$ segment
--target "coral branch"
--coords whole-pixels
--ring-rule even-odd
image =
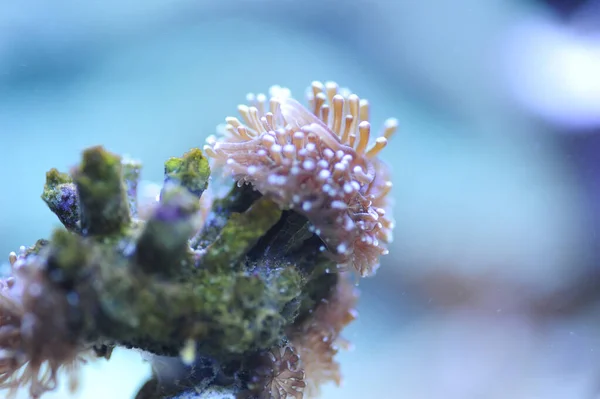
[[[145,225],[142,233],[137,243],[135,253],[137,262],[146,273],[156,273],[173,276],[181,273],[182,268],[189,268],[194,262],[193,256],[189,248],[188,240],[199,228],[199,203],[196,197],[190,194],[186,189],[179,186],[172,186],[165,188],[159,204]]]
[[[72,231],[79,231],[79,204],[76,187],[71,178],[67,174],[61,173],[55,169],[51,169],[46,175],[46,181],[43,193],[42,198],[53,213],[55,213],[63,225],[68,229]]]
[[[217,237],[228,221],[230,216],[234,213],[238,213],[245,212],[251,205],[254,201],[258,199],[261,195],[248,185],[239,186],[235,185],[225,197],[214,201],[211,211],[208,214],[202,230],[192,239],[191,244],[192,248],[197,249],[203,249],[209,246]]]
[[[268,231],[272,227],[278,222],[281,216],[281,211],[272,201],[267,198],[261,198],[255,202],[248,210],[242,213],[232,213],[229,218],[212,244],[206,248],[206,254],[203,259],[207,265],[220,268],[225,268],[237,262],[254,247],[254,246]]]
[[[131,220],[126,189],[123,181],[121,161],[120,157],[107,152],[101,146],[88,149],[84,152],[81,165],[73,171],[73,179],[77,187],[80,205],[81,230],[84,235],[106,235],[118,233],[129,224]]]
[[[199,198],[207,188],[210,174],[210,168],[207,160],[199,149],[193,149],[187,153],[181,158],[171,158],[165,164],[165,186],[169,183],[176,183],[188,189],[194,195]]]

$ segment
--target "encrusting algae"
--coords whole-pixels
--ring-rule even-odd
[[[42,198],[63,224],[48,240],[40,240],[33,246],[10,254],[11,274],[0,281],[0,387],[11,396],[25,388],[33,399],[57,388],[59,373],[66,373],[74,390],[81,365],[97,357],[109,358],[113,347],[139,348],[149,354],[154,373],[135,399],[202,398],[223,391],[223,397],[272,399],[305,399],[317,397],[322,383],[341,383],[341,372],[334,355],[348,344],[341,337],[342,328],[356,318],[357,291],[347,276],[349,270],[362,277],[373,275],[392,238],[389,170],[377,157],[398,126],[394,119],[386,120],[381,134],[372,141],[368,102],[336,84],[314,82],[308,92],[308,109],[292,98],[288,89],[273,86],[270,96],[248,95],[249,104],[238,107],[242,120],[230,117],[219,135],[210,137],[204,150],[194,149],[165,163],[165,181],[158,200],[148,209],[138,206],[137,189],[142,167],[138,161],[126,160],[97,146],[84,151],[81,163],[66,174],[54,169],[48,172]],[[210,184],[211,169],[218,169],[235,181],[229,193],[219,198]]]

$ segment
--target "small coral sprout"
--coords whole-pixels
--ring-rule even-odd
[[[262,194],[271,198],[283,208],[292,209],[308,218],[314,227],[314,231],[322,240],[340,267],[351,265],[362,276],[373,275],[379,264],[379,256],[388,253],[387,245],[392,241],[393,220],[390,214],[388,195],[392,185],[388,177],[387,168],[377,157],[397,128],[396,119],[388,119],[384,124],[383,131],[375,140],[371,140],[371,125],[369,119],[369,102],[332,82],[314,82],[307,92],[308,109],[293,99],[288,89],[277,86],[271,88],[270,96],[249,94],[247,98],[250,105],[239,105],[238,110],[242,118],[228,117],[221,135],[209,137],[205,151],[212,158],[215,166],[220,166],[240,184],[250,183]]]

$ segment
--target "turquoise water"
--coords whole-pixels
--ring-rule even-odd
[[[54,166],[68,171],[86,146],[102,144],[111,150],[144,160],[143,178],[158,182],[162,177],[162,160],[200,145],[223,119],[233,113],[248,91],[266,91],[271,84],[289,86],[298,98],[312,80],[335,80],[371,100],[375,127],[387,117],[399,118],[400,130],[382,156],[393,167],[395,191],[396,241],[378,276],[362,284],[364,294],[359,321],[346,334],[355,344],[355,351],[341,356],[347,379],[343,389],[327,389],[325,398],[364,398],[371,394],[388,398],[475,398],[487,388],[499,393],[501,385],[494,376],[503,374],[512,362],[504,359],[501,348],[518,360],[520,373],[542,379],[560,372],[561,351],[548,353],[540,342],[550,345],[571,337],[560,323],[540,330],[523,315],[504,315],[507,309],[519,309],[520,294],[540,295],[562,287],[577,276],[586,253],[582,238],[584,213],[577,182],[547,130],[498,99],[499,93],[486,93],[494,86],[477,79],[467,83],[464,68],[448,54],[448,68],[424,63],[432,81],[418,81],[420,74],[403,73],[418,64],[418,58],[402,64],[403,50],[416,57],[389,33],[389,40],[374,41],[367,57],[358,43],[293,24],[273,24],[256,11],[251,18],[225,18],[222,12],[197,24],[187,22],[177,26],[131,24],[113,22],[117,32],[107,30],[103,39],[101,18],[88,29],[94,33],[77,40],[73,37],[86,30],[68,19],[62,22],[73,30],[35,45],[1,53],[13,56],[0,59],[0,179],[5,185],[0,198],[0,256],[48,235],[59,224],[40,199],[45,171]],[[137,354],[124,353],[108,364],[87,370],[80,397],[128,398],[146,371]],[[551,385],[524,383],[516,371],[506,377],[515,387],[511,398],[525,398],[528,392],[547,393]],[[430,312],[430,308],[471,291],[473,311],[462,307]],[[588,349],[595,345],[585,321],[572,322],[586,339],[578,343]],[[478,292],[467,284],[473,278],[496,289]],[[128,374],[128,378],[119,389],[106,381]],[[424,49],[423,62],[436,59]],[[441,73],[456,71],[456,86],[452,77]],[[588,378],[584,370],[572,379]],[[463,363],[464,352],[475,353]],[[369,37],[379,37],[374,26]],[[435,39],[429,45],[444,47]],[[480,87],[479,101],[472,98]],[[397,72],[390,65],[404,65]],[[572,393],[581,388],[574,381]],[[396,386],[390,395],[389,384]]]

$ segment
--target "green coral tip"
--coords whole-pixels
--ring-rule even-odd
[[[210,168],[207,159],[200,149],[195,148],[186,153],[180,158],[171,158],[165,162],[165,182],[176,182],[187,188],[193,194],[199,198],[207,187],[210,175]]]
[[[71,177],[67,173],[62,173],[55,168],[51,168],[46,174],[46,186],[50,188],[57,186],[61,184],[72,183]]]

